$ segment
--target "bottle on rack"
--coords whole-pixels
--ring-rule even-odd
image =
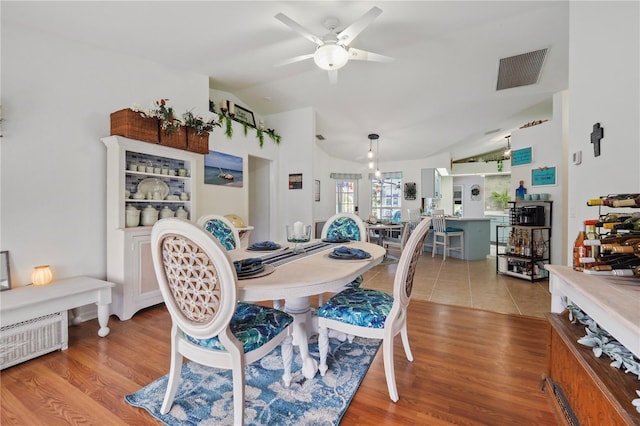
[[[584,271],[584,264],[581,260],[581,258],[589,257],[590,253],[589,246],[585,246],[585,240],[587,240],[586,228],[584,224],[583,224],[574,243],[573,250],[573,269],[577,271]]]
[[[640,194],[611,194],[606,196],[595,199],[588,200],[587,205],[591,206],[600,205],[614,207],[622,207],[626,206],[633,207],[640,207]]]
[[[516,200],[524,200],[525,196],[525,195],[527,192],[526,188],[523,186],[525,181],[521,180],[519,182],[519,186],[520,187],[516,188],[515,194],[516,192]]]
[[[599,241],[599,237],[596,231],[596,225],[598,222],[598,220],[586,220],[584,222],[586,229],[587,241],[585,241],[585,245],[590,246],[591,253],[591,257],[595,259],[599,258],[600,253],[600,249],[599,245],[595,244],[590,244],[589,242],[597,240]]]
[[[627,240],[624,244],[604,244],[599,247],[603,252],[618,253],[640,253],[640,238],[636,239],[631,239]]]

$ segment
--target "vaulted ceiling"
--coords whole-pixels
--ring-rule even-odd
[[[215,88],[234,94],[260,116],[311,106],[317,111],[317,132],[325,137],[320,146],[332,156],[365,163],[369,132],[380,133],[380,156],[389,161],[423,158],[447,151],[454,160],[493,151],[506,145],[504,137],[514,129],[532,121],[550,118],[552,94],[568,88],[568,1],[261,1],[55,2],[16,2],[2,1],[2,19],[94,45],[207,75]],[[320,70],[311,59],[282,66],[275,65],[292,57],[313,53],[316,46],[273,17],[281,12],[321,38],[327,31],[323,24],[327,18],[337,18],[339,32],[375,6],[383,12],[352,41],[350,46],[395,58],[389,63],[350,61],[338,72],[338,83],[330,84],[326,71]],[[539,80],[534,84],[496,91],[499,59],[548,47]]]

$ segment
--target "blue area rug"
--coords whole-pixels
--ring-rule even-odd
[[[327,360],[329,369],[324,378],[318,373],[311,381],[302,376],[299,352],[295,349],[292,368],[293,378],[290,388],[285,388],[281,379],[283,371],[279,347],[261,360],[246,367],[245,410],[245,425],[337,425],[343,416],[378,350],[381,340],[355,338],[352,344],[330,339],[331,349]],[[172,409],[165,416],[159,413],[166,389],[168,378],[164,376],[125,398],[129,404],[146,409],[152,416],[168,425],[218,425],[233,424],[232,376],[229,370],[210,368],[190,361],[183,364],[182,377]],[[319,359],[317,341],[314,337],[308,349],[314,358]]]

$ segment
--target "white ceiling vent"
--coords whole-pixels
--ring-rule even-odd
[[[496,90],[500,90],[523,86],[537,83],[541,72],[548,49],[548,48],[538,50],[505,58],[500,58]]]

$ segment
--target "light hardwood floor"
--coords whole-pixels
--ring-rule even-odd
[[[543,286],[517,281],[512,283],[491,274],[491,261],[477,263],[448,260],[444,263],[424,255],[419,263],[414,284],[416,295],[410,304],[408,326],[414,361],[407,362],[399,337],[395,343],[395,364],[400,401],[393,403],[388,396],[380,350],[342,420],[343,425],[556,425],[556,420],[540,386],[546,363],[545,356],[549,331],[546,321],[534,316],[542,307],[528,308],[526,303],[545,291]],[[170,344],[168,334],[170,319],[164,305],[160,305],[139,312],[129,321],[110,320],[111,334],[105,338],[98,338],[96,319],[69,328],[69,350],[52,353],[1,371],[1,425],[45,425],[68,424],[111,425],[147,425],[159,423],[143,410],[129,406],[122,398],[168,372]],[[389,287],[395,265],[378,266],[365,277],[367,286]],[[491,305],[519,315],[489,312]],[[512,300],[513,308],[506,303],[490,305],[492,299]],[[478,306],[484,309],[473,309],[462,305]]]

